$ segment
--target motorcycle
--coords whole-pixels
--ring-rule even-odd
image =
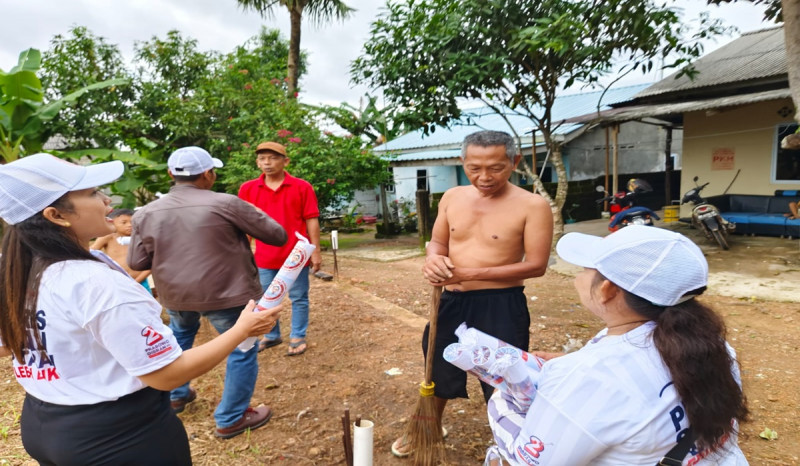
[[[696,175],[693,179],[696,186],[685,193],[681,201],[682,205],[688,203],[693,204],[692,210],[691,223],[693,227],[702,231],[709,240],[713,239],[723,250],[729,250],[729,245],[727,239],[727,235],[735,230],[735,223],[729,222],[722,217],[718,209],[703,198],[700,193],[709,183],[701,185],[696,184],[699,178]]]
[[[608,227],[609,231],[613,232],[623,227],[630,225],[653,225],[653,219],[660,220],[660,218],[655,212],[648,208],[643,206],[636,206],[636,200],[640,195],[652,191],[652,187],[645,180],[634,178],[628,182],[626,191],[621,191],[613,195],[608,195],[596,201],[598,204],[609,201],[609,210],[612,215]],[[602,186],[597,186],[596,191],[608,194]]]

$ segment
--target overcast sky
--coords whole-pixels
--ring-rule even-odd
[[[280,29],[288,40],[289,15],[279,8],[275,17],[263,19],[255,12],[241,10],[235,0],[0,0],[0,6],[4,19],[0,35],[0,69],[7,71],[16,64],[19,53],[30,47],[46,50],[54,34],[65,34],[74,25],[86,26],[92,32],[119,46],[123,54],[130,59],[135,41],[146,41],[154,36],[163,37],[169,30],[176,29],[186,36],[196,39],[201,50],[228,52],[258,33],[262,25]],[[334,105],[346,101],[356,106],[367,89],[351,85],[348,71],[350,62],[360,54],[362,45],[368,37],[370,25],[380,12],[385,0],[344,0],[357,10],[350,19],[317,27],[304,20],[300,47],[308,53],[309,63],[307,74],[301,78],[301,100],[312,104],[323,103]],[[707,6],[700,0],[679,0],[675,3],[685,8],[686,18],[696,17],[700,11],[705,10],[746,32],[770,26],[762,22],[763,8],[743,1],[721,7]],[[730,41],[731,37],[706,45],[706,53]],[[637,76],[629,79],[629,84],[653,81],[657,77],[645,78]]]

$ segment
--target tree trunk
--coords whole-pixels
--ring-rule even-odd
[[[426,190],[417,190],[416,193],[417,227],[420,243],[420,247],[425,248],[426,244],[431,239],[431,231],[432,227],[430,223],[430,193]]]
[[[554,234],[552,246],[554,247],[556,242],[564,232],[564,227],[562,210],[565,200],[568,187],[565,167],[562,160],[560,146],[555,150],[550,150],[551,155],[545,158],[545,165],[549,162],[556,170],[558,178],[558,185],[556,198],[551,197],[545,188],[543,183],[539,177],[536,166],[530,167],[523,157],[521,161],[523,166],[522,170],[531,180],[535,188],[535,192],[539,193],[550,205],[554,221]],[[554,145],[548,136],[544,136],[546,147],[550,147]],[[559,193],[562,196],[559,204]]]
[[[288,56],[287,74],[288,80],[288,88],[287,90],[289,98],[294,98],[298,84],[300,53],[301,29],[302,9],[302,5],[298,5],[290,9],[290,44]]]
[[[795,121],[800,122],[800,3],[796,0],[781,0],[782,13],[784,22],[784,37],[789,85],[795,109]]]
[[[562,211],[566,198],[568,190],[568,179],[566,170],[563,161],[561,149],[561,145],[555,142],[551,142],[551,163],[555,169],[557,176],[557,189],[554,201],[550,206],[553,210],[554,222],[554,227],[553,246],[564,233],[564,225]]]

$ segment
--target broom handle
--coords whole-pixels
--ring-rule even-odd
[[[432,381],[433,361],[434,357],[433,356],[435,348],[435,338],[437,330],[438,315],[440,299],[442,294],[443,288],[442,286],[434,286],[433,288],[431,304],[431,312],[427,348],[427,355],[425,367],[425,380],[426,384],[430,384]]]

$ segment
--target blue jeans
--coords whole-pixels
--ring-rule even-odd
[[[309,267],[305,266],[288,292],[291,303],[291,328],[290,339],[296,339],[305,338],[309,319],[309,301],[308,297],[309,283]],[[279,269],[267,269],[259,268],[259,276],[262,287],[262,291],[265,291],[273,279],[279,271]],[[268,333],[264,335],[267,340],[275,340],[281,337],[280,326],[280,321],[277,321],[275,327]]]
[[[241,419],[244,413],[249,406],[254,389],[258,373],[257,351],[251,350],[244,353],[238,349],[234,349],[227,359],[226,372],[222,397],[220,402],[215,411],[214,417],[217,427],[223,428],[232,426]],[[238,306],[233,308],[211,311],[198,312],[192,311],[175,311],[167,309],[170,319],[169,326],[172,330],[180,346],[184,351],[192,348],[200,323],[201,316],[205,316],[219,333],[223,333],[232,327],[242,312],[244,306]],[[189,381],[187,383],[171,391],[171,400],[186,398],[189,394]]]

